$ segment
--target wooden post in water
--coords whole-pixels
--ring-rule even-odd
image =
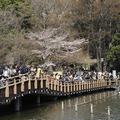
[[[106,98],[105,91],[104,93],[104,98]]]
[[[84,97],[84,99],[83,103],[86,103],[85,99],[85,95]]]
[[[95,100],[97,101],[97,93],[95,96]]]
[[[77,113],[78,108],[77,110],[77,103],[75,103],[75,110]]]
[[[68,106],[71,107],[71,100],[68,100]]]
[[[15,98],[15,111],[20,111],[20,110],[22,106],[22,101],[20,97],[19,96],[16,100]]]
[[[91,114],[93,114],[93,104],[91,104]]]
[[[90,103],[92,101],[91,96],[90,94]]]
[[[101,94],[100,92],[100,99],[102,99]]]
[[[76,104],[78,104],[78,98],[76,98]]]
[[[64,108],[64,104],[62,100],[62,111]]]
[[[38,94],[36,100],[37,104],[40,104],[40,94]]]
[[[108,106],[108,116],[110,116],[110,106]]]

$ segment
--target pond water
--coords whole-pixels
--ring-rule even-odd
[[[4,113],[3,112],[0,116],[0,120],[120,120],[120,95],[115,91],[105,91],[107,92],[102,92],[91,94],[81,95],[63,99],[58,99],[58,100],[45,103],[41,103],[40,105],[30,107],[29,109],[27,108],[26,108],[19,112],[11,112],[8,110],[6,114]],[[108,116],[108,106],[110,106],[110,114],[112,115]],[[91,103],[93,106],[93,114],[91,114]],[[75,103],[77,103],[77,111],[75,111]],[[64,105],[64,109],[62,109],[62,102]]]

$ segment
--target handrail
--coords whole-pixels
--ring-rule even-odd
[[[0,100],[3,99],[5,99],[13,97],[15,95],[25,93],[31,93],[31,91],[43,91],[47,89],[47,90],[51,91],[51,95],[54,92],[59,93],[64,95],[65,94],[74,94],[80,92],[84,92],[92,90],[97,90],[111,86],[113,82],[118,83],[118,82],[120,83],[118,80],[110,81],[112,80],[92,80],[76,81],[72,81],[56,80],[51,80],[48,75],[41,75],[38,77],[34,76],[36,75],[32,75],[29,73],[25,73],[27,74],[21,74],[13,77],[7,78],[3,79],[5,80],[0,80],[0,82],[3,82],[4,84],[4,86],[0,87],[1,92],[3,93],[2,97],[6,97],[4,98],[0,98]],[[44,94],[46,94],[45,91]]]

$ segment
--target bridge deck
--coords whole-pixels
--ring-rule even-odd
[[[109,88],[111,87],[113,83],[119,84],[119,81],[117,80],[112,81],[110,80],[95,80],[90,81],[90,80],[82,82],[78,81],[67,82],[63,81],[59,81],[57,80],[51,81],[47,75],[42,75],[38,78],[30,76],[32,75],[26,74],[25,75],[21,75],[13,77],[3,80],[1,81],[4,83],[2,87],[0,87],[0,103],[3,104],[10,103],[10,102],[18,97],[21,97],[27,94],[40,94],[56,96],[68,96],[74,94],[76,94],[84,92],[94,91],[102,89]]]

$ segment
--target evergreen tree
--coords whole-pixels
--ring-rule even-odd
[[[115,70],[120,71],[120,33],[119,33],[113,37],[112,42],[112,46],[109,52],[108,53],[107,57],[109,62],[109,65],[111,69],[117,69]]]

